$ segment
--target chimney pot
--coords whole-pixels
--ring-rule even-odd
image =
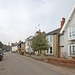
[[[62,18],[61,24],[61,28],[62,28],[65,22],[65,18]]]
[[[65,18],[62,18],[62,21],[65,21]]]

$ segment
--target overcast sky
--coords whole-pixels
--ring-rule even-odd
[[[63,17],[67,18],[67,15],[68,17],[70,10],[71,12],[72,7],[74,4],[75,0],[0,0],[0,41],[2,41],[2,42],[7,44],[9,42],[18,42],[19,40],[23,40],[24,42],[24,38],[25,39],[29,36],[35,35],[34,34],[40,27],[41,31],[45,31],[46,33],[51,31],[60,27],[60,22],[62,18]],[[39,23],[40,25],[38,28]]]

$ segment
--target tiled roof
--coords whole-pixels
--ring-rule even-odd
[[[57,29],[52,31],[46,34],[45,36],[50,35],[57,34],[57,32],[60,28]]]

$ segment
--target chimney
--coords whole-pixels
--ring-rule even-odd
[[[65,22],[65,18],[62,18],[61,24],[61,28],[62,28]]]

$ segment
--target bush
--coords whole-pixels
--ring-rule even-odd
[[[29,52],[25,52],[25,54],[31,54]]]
[[[37,56],[41,56],[41,54],[37,54]]]
[[[16,53],[18,53],[18,50],[16,50]]]
[[[22,51],[19,52],[21,53],[19,54],[24,55],[24,52]]]

